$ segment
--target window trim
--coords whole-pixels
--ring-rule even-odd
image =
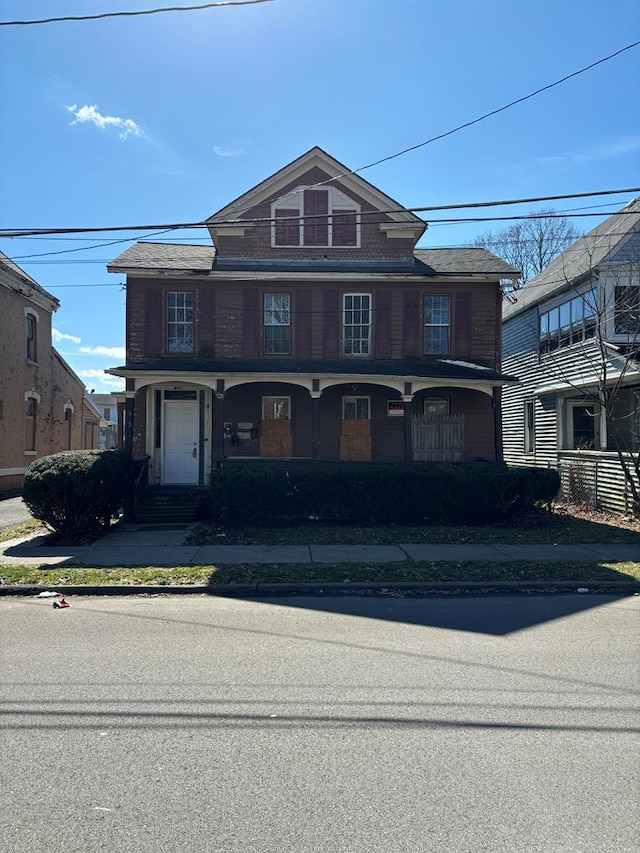
[[[33,389],[24,393],[25,409],[25,431],[24,435],[25,441],[25,445],[24,454],[31,455],[37,454],[37,433],[38,407],[41,400],[40,395]],[[28,414],[28,404],[32,401],[33,409],[33,414]]]
[[[371,421],[371,395],[342,395],[342,404],[341,408],[342,420],[362,420]],[[345,409],[348,401],[355,403],[356,418],[345,418]],[[358,412],[358,401],[363,401],[364,399],[367,403],[367,418],[360,418],[357,416]]]
[[[565,442],[567,450],[599,451],[601,442],[601,412],[600,405],[595,401],[567,399],[566,402],[566,437]],[[583,448],[575,447],[574,424],[574,411],[578,408],[587,408],[589,407],[593,408],[594,412],[593,448]]]
[[[38,363],[38,333],[39,315],[37,311],[29,306],[25,308],[25,327],[26,349],[26,360],[34,364]],[[30,336],[30,329],[32,329],[33,334]]]
[[[164,352],[174,357],[183,355],[190,356],[194,354],[196,350],[195,335],[195,295],[193,290],[167,290],[165,294],[165,323]],[[169,329],[172,324],[178,326],[191,326],[191,349],[170,349],[170,336]],[[191,308],[191,321],[186,321],[170,320],[170,310],[184,310],[188,308]],[[190,297],[190,305],[170,306],[170,298],[177,295]]]
[[[367,358],[371,357],[372,351],[372,325],[373,297],[371,292],[345,292],[342,296],[342,321],[341,326],[342,348],[342,356],[349,358]],[[347,338],[346,331],[347,327],[352,328],[368,328],[368,334],[366,338],[361,336],[358,338],[360,349],[362,348],[362,343],[366,340],[367,352],[347,352]],[[368,315],[368,323],[346,323],[346,317],[347,311],[354,312],[360,312],[367,311]],[[346,300],[349,298],[353,299],[355,297],[366,297],[368,300],[368,308],[346,308]],[[355,339],[350,342],[353,344]]]
[[[453,300],[451,292],[424,292],[422,302],[422,355],[428,357],[436,357],[449,356],[452,351],[452,335],[453,325],[452,318]],[[448,319],[447,323],[426,323],[427,299],[437,298],[446,298],[447,302],[447,313]],[[427,338],[426,332],[427,328],[447,328],[447,348],[436,352],[426,350]]]
[[[280,291],[265,291],[263,294],[263,311],[262,334],[262,350],[264,355],[273,356],[286,356],[292,354],[291,315],[291,308],[292,300],[290,292]],[[267,329],[288,329],[288,337],[286,350],[270,350],[267,346]],[[286,309],[267,309],[267,299],[270,297],[286,297],[288,301]],[[287,323],[267,323],[267,317],[269,312],[273,312],[275,310],[286,311],[287,319]]]
[[[271,247],[275,249],[300,248],[307,249],[320,248],[357,249],[361,247],[361,205],[337,188],[330,186],[322,189],[327,192],[327,214],[318,214],[318,220],[326,215],[327,221],[327,242],[305,241],[305,222],[313,224],[313,214],[305,214],[305,191],[318,191],[315,187],[307,185],[299,185],[285,197],[279,198],[271,204]],[[355,215],[355,241],[351,243],[334,243],[334,216],[339,217]],[[277,231],[279,218],[290,220],[283,226],[293,232],[295,219],[298,220],[298,242],[278,242]]]

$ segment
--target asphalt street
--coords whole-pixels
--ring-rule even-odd
[[[295,597],[254,601],[208,597],[71,598],[68,610],[54,610],[49,599],[0,599],[0,849],[17,853],[36,851],[152,853],[300,853],[452,851],[456,853],[629,853],[638,847],[640,597],[559,596],[407,599]]]

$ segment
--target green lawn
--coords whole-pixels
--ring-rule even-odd
[[[152,585],[283,582],[364,582],[480,581],[573,580],[580,582],[603,580],[640,580],[640,562],[605,563],[596,561],[549,562],[528,561],[492,562],[407,562],[394,563],[310,564],[246,564],[234,565],[121,568],[83,568],[16,566],[0,566],[0,585],[34,584],[52,587],[59,585]]]

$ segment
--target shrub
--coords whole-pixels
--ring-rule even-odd
[[[271,466],[260,464],[253,467],[219,469],[213,472],[211,484],[211,516],[228,526],[271,524],[303,524],[312,519],[334,523],[395,524],[447,523],[483,524],[506,520],[514,514],[539,502],[550,502],[558,492],[560,483],[557,472],[530,468],[512,468],[492,463],[391,465],[364,463],[322,463],[314,465]]]
[[[131,462],[129,456],[119,451],[97,451],[85,450],[64,452],[41,458],[32,463],[25,476],[23,499],[34,517],[44,522],[65,540],[75,542],[97,537],[107,529],[111,519],[123,502],[128,489],[131,485]]]

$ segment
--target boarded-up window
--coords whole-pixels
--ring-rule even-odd
[[[281,208],[275,210],[275,246],[296,246],[300,245],[300,223],[299,218],[300,212],[298,208]]]
[[[334,209],[332,217],[332,246],[356,246],[357,242],[357,214],[355,210]]]
[[[305,246],[327,246],[329,229],[328,215],[329,211],[328,190],[305,190],[304,195],[304,206],[303,241]]]

